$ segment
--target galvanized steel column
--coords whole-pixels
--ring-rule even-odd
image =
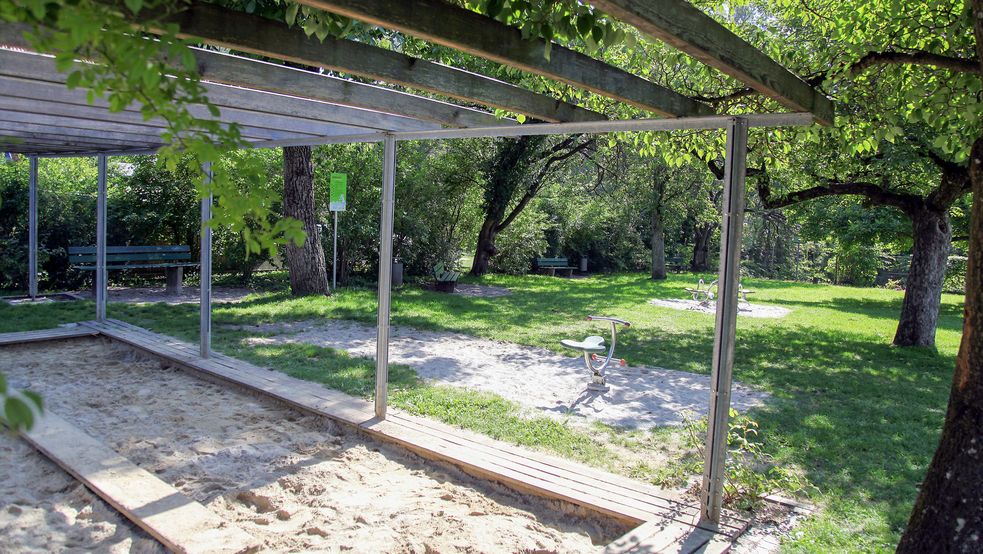
[[[28,282],[28,293],[32,300],[37,298],[38,293],[38,216],[37,193],[38,167],[38,158],[32,155],[29,159],[29,223]]]
[[[96,274],[95,278],[96,298],[96,320],[101,322],[106,320],[107,304],[107,278],[106,259],[107,195],[107,157],[100,154],[97,158],[98,174],[98,181],[96,227]]]
[[[384,156],[380,234],[378,297],[378,318],[375,405],[376,416],[381,419],[385,419],[387,406],[390,311],[394,208],[394,193],[396,162],[396,142],[393,136],[387,134],[384,140]]]
[[[200,292],[200,356],[207,359],[210,355],[211,332],[212,252],[212,229],[209,225],[212,215],[213,196],[210,192],[201,199],[201,220],[200,257],[200,282],[199,286]],[[204,176],[205,184],[210,187],[213,175],[210,161],[201,165]]]
[[[702,491],[703,517],[715,523],[720,523],[727,451],[728,425],[730,405],[740,277],[740,262],[745,193],[747,138],[747,119],[734,118],[728,126],[722,216],[715,329],[711,379],[711,389]]]

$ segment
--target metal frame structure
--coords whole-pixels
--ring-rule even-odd
[[[388,0],[297,0],[301,3],[392,29],[604,96],[665,117],[610,121],[604,115],[502,82],[361,43],[332,39],[322,44],[306,38],[300,30],[195,0],[168,22],[180,25],[182,36],[238,52],[394,83],[470,103],[465,107],[376,85],[208,50],[194,50],[208,98],[220,111],[219,122],[237,125],[249,147],[260,148],[364,142],[383,142],[384,158],[380,231],[375,416],[386,418],[396,149],[399,141],[566,134],[725,129],[727,133],[724,205],[708,431],[703,489],[703,517],[713,523],[720,520],[737,309],[748,128],[829,124],[833,116],[829,99],[684,0],[586,0],[592,4],[772,98],[794,112],[732,116],[714,113],[711,107],[578,52],[537,39],[523,39],[518,31],[494,20],[438,0],[418,0],[405,4]],[[84,91],[66,89],[67,75],[56,70],[51,57],[31,52],[20,26],[0,23],[0,150],[22,153],[30,158],[29,294],[37,297],[37,168],[41,157],[98,156],[96,320],[106,320],[106,156],[152,154],[163,144],[160,135],[167,123],[143,117],[136,105],[112,112],[104,100],[89,102]],[[203,359],[211,354],[211,196],[202,197],[200,354]],[[472,107],[476,105],[509,109],[551,122],[521,124]],[[193,116],[214,118],[204,106],[194,106]],[[225,28],[230,17],[237,22],[234,30]],[[208,180],[212,169],[201,168]]]

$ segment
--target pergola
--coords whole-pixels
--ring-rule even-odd
[[[537,39],[523,39],[519,30],[482,15],[436,0],[297,0],[301,5],[332,12],[413,36],[601,95],[658,116],[631,120],[609,120],[605,115],[491,78],[351,40],[329,38],[320,42],[283,23],[197,1],[168,21],[179,25],[182,35],[208,45],[423,91],[475,105],[524,114],[540,122],[519,124],[486,111],[360,82],[204,49],[193,51],[211,102],[221,109],[220,122],[238,125],[245,140],[254,148],[360,142],[383,142],[384,153],[379,262],[375,414],[386,419],[391,276],[396,148],[399,141],[482,137],[716,129],[727,130],[717,313],[715,324],[705,470],[701,496],[703,517],[712,522],[720,522],[725,465],[736,322],[748,128],[832,123],[832,106],[825,96],[685,0],[587,0],[598,9],[736,79],[790,110],[784,113],[728,115],[715,113],[712,107],[571,49]],[[111,155],[151,154],[162,145],[163,121],[145,120],[134,106],[114,113],[100,99],[90,104],[84,91],[66,89],[66,75],[56,71],[51,57],[30,52],[21,27],[0,25],[0,150],[25,154],[30,158],[29,295],[37,297],[37,173],[39,157],[98,156],[96,320],[105,321],[107,299],[106,244],[106,158]],[[210,357],[211,305],[211,230],[205,225],[201,238],[200,357]],[[212,198],[200,201],[203,224],[211,218]],[[198,117],[211,117],[203,105],[194,112]]]

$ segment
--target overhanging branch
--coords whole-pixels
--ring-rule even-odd
[[[932,66],[943,69],[966,73],[981,74],[981,66],[979,60],[949,56],[924,51],[906,52],[875,52],[871,51],[850,66],[850,73],[856,75],[876,65],[917,65]]]
[[[875,184],[859,182],[830,182],[787,194],[777,198],[772,195],[767,179],[759,179],[757,187],[758,193],[763,205],[769,209],[783,208],[797,203],[823,197],[841,195],[857,195],[865,197],[875,204],[897,207],[908,214],[923,206],[924,202],[922,198],[916,195],[889,191]]]

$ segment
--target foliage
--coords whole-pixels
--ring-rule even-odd
[[[776,463],[774,459],[766,453],[764,443],[760,436],[760,424],[747,415],[731,408],[729,413],[724,486],[724,502],[737,509],[751,511],[761,506],[764,496],[779,491],[787,491],[800,495],[813,488],[805,478]],[[684,425],[691,448],[696,449],[697,455],[693,469],[694,473],[702,473],[703,469],[708,421],[706,417],[699,418],[689,417]]]
[[[525,209],[496,239],[496,245],[499,253],[491,259],[490,268],[493,272],[516,275],[527,273],[530,269],[533,258],[543,255],[547,248],[545,232],[549,225],[546,214],[534,209]]]
[[[0,404],[3,408],[0,414],[0,424],[16,431],[29,430],[33,427],[38,415],[42,414],[43,408],[42,398],[37,393],[27,390],[18,390],[10,387],[4,375],[0,372]]]
[[[215,194],[225,199],[213,213],[215,225],[228,225],[242,232],[248,252],[259,253],[291,240],[299,244],[304,241],[300,222],[283,218],[270,224],[270,204],[266,198],[240,194],[232,176],[218,168],[223,154],[245,146],[237,126],[221,124],[218,120],[194,116],[190,108],[195,105],[205,105],[212,116],[219,116],[219,109],[208,102],[205,88],[201,85],[197,70],[197,62],[187,40],[179,39],[177,26],[159,22],[175,4],[161,0],[128,0],[121,6],[96,0],[83,0],[52,2],[45,0],[23,0],[0,4],[0,20],[25,24],[31,29],[25,35],[35,50],[54,54],[56,68],[68,74],[67,87],[88,89],[89,102],[100,96],[107,100],[111,111],[119,111],[135,104],[145,118],[159,117],[167,124],[161,136],[165,144],[157,153],[169,170],[176,170],[186,155],[193,160],[192,168],[213,163],[213,178],[209,180],[202,171],[198,172],[196,185],[199,195]],[[259,185],[264,174],[241,167],[238,177]],[[145,40],[150,28],[163,29],[156,40]],[[147,17],[151,10],[160,15],[134,23],[133,18],[140,13]],[[257,232],[248,228],[246,221],[258,226]],[[96,63],[78,63],[80,59]]]

